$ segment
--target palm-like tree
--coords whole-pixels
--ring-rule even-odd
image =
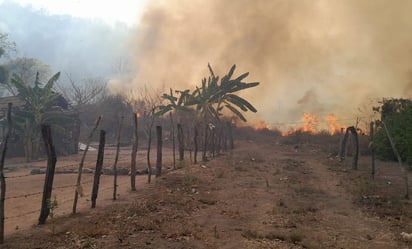
[[[237,65],[233,65],[227,74],[219,81],[219,77],[215,75],[214,71],[210,65],[208,65],[210,76],[202,80],[201,86],[196,88],[191,94],[189,90],[181,91],[175,91],[179,96],[175,96],[172,89],[170,89],[170,94],[163,94],[162,99],[167,100],[167,104],[159,106],[158,115],[162,115],[168,112],[183,110],[195,110],[197,117],[195,128],[199,125],[205,125],[206,130],[204,134],[204,149],[206,148],[207,140],[207,131],[210,123],[213,123],[221,128],[222,126],[220,118],[223,114],[224,110],[228,110],[243,121],[247,122],[246,119],[242,112],[248,112],[246,111],[257,112],[255,107],[245,99],[237,95],[238,92],[247,89],[260,85],[258,82],[247,83],[242,81],[250,74],[248,73],[242,74],[236,78],[232,79],[236,66]]]
[[[171,87],[170,90],[170,94],[165,93],[160,97],[167,102],[166,103],[165,105],[161,105],[157,108],[159,109],[156,113],[156,115],[161,116],[171,111],[191,111],[190,107],[186,104],[188,97],[189,99],[189,94],[190,90],[186,90],[182,91],[178,90],[174,91]],[[178,95],[179,96],[174,96],[174,92]]]
[[[206,81],[205,77],[202,81],[202,86],[196,88],[189,98],[187,105],[195,105],[196,109],[203,120],[219,120],[223,114],[223,110],[227,109],[244,121],[246,121],[246,119],[242,113],[248,111],[257,112],[256,108],[245,99],[235,94],[240,91],[257,86],[259,82],[248,83],[242,82],[250,73],[245,73],[232,80],[233,74],[237,65],[233,65],[227,74],[219,81],[219,77],[215,75],[212,67],[208,65],[210,75]]]
[[[63,126],[69,121],[73,122],[73,119],[63,113],[63,108],[56,103],[59,97],[60,96],[53,91],[53,87],[56,81],[59,79],[60,73],[57,73],[49,79],[47,83],[43,85],[39,80],[39,75],[37,74],[34,86],[27,85],[18,75],[13,75],[11,82],[18,92],[18,95],[25,103],[23,107],[15,112],[15,120],[16,128],[22,132],[23,136],[23,141],[25,149],[26,160],[31,160],[33,156],[37,154],[40,142],[40,124],[48,124],[58,131],[63,131]]]

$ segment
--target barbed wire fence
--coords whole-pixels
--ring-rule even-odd
[[[7,216],[7,211],[5,218],[7,226],[12,226],[16,223],[10,222],[12,220],[40,213],[40,208],[35,208],[34,202],[36,197],[40,203],[40,197],[43,193],[40,186],[39,190],[31,189],[32,192],[12,195],[4,199],[8,202],[17,202],[18,204],[15,203],[14,209],[21,211],[16,214]],[[25,174],[5,176],[7,181],[28,181],[41,183],[45,180],[39,177],[35,180],[32,173],[26,173]],[[67,184],[53,187],[53,192],[58,191],[63,191],[67,189],[74,190],[77,186],[75,182],[76,171],[71,172],[71,174],[55,172],[56,174],[63,175],[73,175],[73,184]],[[131,150],[127,148],[124,149],[129,153],[125,153],[120,156],[119,164],[126,164],[130,166],[130,154]],[[105,182],[99,190],[99,193],[109,193],[109,190],[113,189],[113,182]],[[69,169],[78,167],[78,163],[70,163],[59,165],[59,169]],[[73,202],[75,198],[66,198],[61,200],[58,200],[59,206]],[[104,157],[105,164],[111,164],[115,158],[114,156],[109,154]],[[94,179],[82,181],[81,185],[84,186],[90,187]],[[96,160],[87,163],[88,168],[94,168]],[[292,123],[278,123],[278,125],[283,124],[283,125],[290,124],[301,124],[304,122],[296,122]],[[119,185],[131,184],[127,181],[119,183]],[[44,173],[40,174],[44,176]]]
[[[43,191],[42,183],[44,183],[44,178],[45,172],[35,173],[31,172],[22,174],[5,176],[9,184],[16,184],[39,185],[28,190],[21,189],[17,190],[9,188],[10,193],[28,191],[24,193],[17,193],[5,198],[5,201],[9,204],[4,217],[7,230],[16,229],[21,225],[15,220],[30,216],[30,219],[26,219],[25,222],[35,222],[33,216],[41,212],[40,206],[41,198]],[[58,176],[55,180],[55,185],[53,188],[53,195],[59,197],[59,195],[64,196],[70,196],[77,187],[75,180],[77,173],[76,169],[79,163],[64,162],[64,160],[58,163],[58,170],[54,173]],[[108,198],[114,186],[111,180],[114,176],[102,174],[104,181],[99,182],[101,186],[99,189],[99,198]],[[58,206],[57,211],[61,211],[61,213],[68,213],[71,209],[70,204],[74,202],[74,197],[58,200]],[[119,165],[130,165],[130,149],[126,147],[123,154],[122,152],[119,161]],[[92,188],[94,171],[88,172],[87,178],[80,183],[83,189]],[[107,170],[110,166],[115,157],[111,153],[110,148],[104,159]],[[72,180],[73,184],[66,184],[59,186],[59,176],[63,176],[70,177],[65,182]],[[117,186],[125,187],[130,184],[129,175],[127,175],[127,180],[125,179],[117,184]],[[95,159],[86,163],[84,167],[93,169],[96,163]],[[86,193],[83,205],[85,207],[90,198],[90,193]],[[27,167],[27,170],[38,169],[38,165],[34,167]],[[12,215],[7,215],[7,211],[11,211],[12,208]],[[9,174],[15,172],[11,171]]]

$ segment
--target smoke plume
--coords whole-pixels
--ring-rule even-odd
[[[130,44],[136,74],[131,80],[113,85],[113,89],[127,90],[148,83],[154,86],[162,86],[180,89],[189,87],[200,83],[202,77],[207,76],[207,63],[210,63],[220,76],[227,72],[231,65],[237,64],[239,73],[250,72],[249,81],[260,81],[261,85],[244,93],[247,98],[258,108],[258,113],[248,117],[252,119],[264,119],[272,123],[292,122],[300,119],[304,112],[317,112],[321,117],[333,113],[342,118],[353,117],[358,107],[374,98],[387,97],[410,97],[412,92],[412,79],[411,75],[412,61],[412,16],[409,12],[412,8],[412,1],[362,0],[224,0],[166,0],[150,2]]]

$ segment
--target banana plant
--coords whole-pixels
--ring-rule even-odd
[[[59,95],[53,91],[53,87],[56,81],[59,79],[60,73],[57,73],[49,79],[47,83],[43,85],[39,80],[39,75],[38,73],[33,87],[27,84],[18,76],[14,74],[11,82],[18,92],[18,95],[25,103],[23,107],[15,111],[14,116],[16,129],[21,131],[23,135],[23,140],[25,151],[26,160],[30,161],[33,157],[37,155],[40,143],[40,124],[50,124],[57,132],[63,132],[65,124],[69,122],[74,122],[73,118],[63,112],[63,108],[57,105],[56,104],[56,99]]]
[[[164,93],[161,97],[163,100],[167,101],[166,105],[162,105],[158,106],[158,111],[154,113],[156,114],[154,115],[161,116],[171,111],[191,111],[190,107],[186,104],[188,97],[189,99],[189,94],[190,90],[184,90],[182,91],[178,90],[174,91],[171,87],[170,90],[170,94],[168,94]],[[175,96],[174,94],[175,93],[179,96]]]
[[[255,107],[245,99],[235,94],[238,93],[237,92],[258,86],[259,82],[246,83],[242,81],[249,75],[249,73],[245,73],[232,80],[232,77],[237,65],[233,65],[227,74],[219,81],[219,77],[215,75],[214,71],[210,65],[208,65],[210,75],[207,80],[203,78],[201,87],[196,87],[196,90],[191,95],[187,103],[189,105],[195,105],[198,112],[203,119],[212,119],[219,120],[223,114],[223,110],[227,109],[242,120],[246,122],[247,121],[242,112],[252,111],[253,112],[257,112]]]

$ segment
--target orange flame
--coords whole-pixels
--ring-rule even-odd
[[[317,132],[318,128],[317,129],[318,123],[318,119],[316,115],[314,114],[308,113],[304,113],[301,119],[303,123],[302,127],[292,128],[288,131],[282,133],[282,136],[286,136],[291,135],[296,132],[303,132],[307,133],[314,134]]]
[[[304,123],[302,128],[301,128],[303,132],[307,132],[313,134],[317,132],[318,120],[316,114],[304,113],[303,117],[301,119],[303,123]]]
[[[326,117],[326,119],[329,127],[329,131],[331,135],[333,135],[339,133],[341,130],[341,128],[345,128],[343,126],[338,124],[337,119],[337,117],[333,114],[331,114]]]
[[[262,120],[258,121],[257,121],[254,126],[254,129],[258,131],[265,130],[270,130],[270,127],[266,121]]]

